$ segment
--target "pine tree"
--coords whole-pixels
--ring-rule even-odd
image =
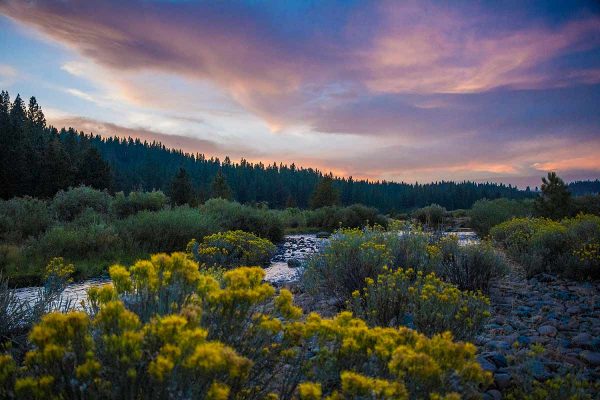
[[[286,208],[295,208],[297,207],[297,203],[294,197],[290,194],[289,194],[286,200],[285,207]]]
[[[92,147],[85,152],[78,166],[79,171],[78,176],[79,183],[101,190],[111,188],[111,183],[112,179],[110,166],[108,164],[101,156],[97,149]]]
[[[571,204],[571,195],[564,181],[554,172],[549,172],[547,176],[542,178],[541,192],[540,196],[536,199],[535,207],[538,214],[544,217],[555,219],[560,219],[569,215]]]
[[[27,118],[34,126],[39,127],[46,127],[46,120],[41,108],[38,104],[36,98],[32,96],[29,101],[29,106],[27,112]]]
[[[171,183],[171,188],[170,192],[171,198],[171,202],[176,205],[190,204],[194,204],[194,190],[190,179],[187,172],[184,168],[180,168],[178,172],[174,178]]]
[[[20,130],[22,129],[26,120],[26,112],[24,103],[19,94],[18,93],[11,107],[10,113],[10,117],[13,129]]]
[[[312,195],[310,204],[313,209],[315,209],[327,206],[337,205],[339,202],[339,195],[338,191],[334,188],[333,184],[333,180],[331,176],[325,176],[320,180],[315,189]]]
[[[219,169],[211,185],[211,198],[220,198],[230,200],[233,198],[231,189],[226,180],[223,174],[221,169]]]

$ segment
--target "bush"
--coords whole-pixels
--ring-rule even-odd
[[[164,209],[156,212],[146,211],[139,212],[115,223],[119,235],[128,248],[142,249],[149,252],[184,250],[188,242],[193,238],[200,238],[219,231],[220,224],[217,220],[217,216],[199,212],[199,210],[185,206],[168,209]]]
[[[332,231],[341,228],[362,228],[368,226],[380,225],[387,228],[387,218],[380,214],[376,208],[369,207],[359,204],[356,204],[346,207],[329,206],[306,212],[306,224],[310,227],[314,227],[323,230]]]
[[[116,193],[111,205],[111,213],[120,219],[124,218],[142,211],[158,211],[163,209],[169,202],[168,197],[161,191],[144,192],[138,191],[133,191],[126,195],[122,192]]]
[[[447,212],[445,208],[437,204],[432,204],[428,206],[418,209],[413,212],[413,218],[417,219],[421,224],[435,229],[439,229],[444,222],[445,216]]]
[[[0,237],[3,241],[15,243],[20,243],[24,240],[30,237],[36,237],[46,231],[53,222],[50,213],[48,209],[48,205],[45,201],[29,197],[16,198],[6,201],[0,200]]]
[[[510,219],[516,217],[527,217],[533,215],[533,200],[515,200],[500,198],[501,199],[489,200],[485,199],[476,201],[470,210],[467,211],[470,218],[472,228],[481,236],[487,236],[492,227]]]
[[[445,280],[456,285],[462,290],[480,290],[487,292],[490,283],[493,278],[501,276],[508,271],[508,266],[503,256],[493,247],[489,241],[485,241],[477,244],[468,244],[464,246],[459,246],[457,238],[452,236],[441,238],[437,246],[440,250],[441,256],[441,262],[436,270],[437,274]]]
[[[571,215],[577,215],[581,213],[586,214],[591,214],[595,215],[600,216],[600,193],[595,195],[590,195],[580,196],[572,198],[571,203],[572,208]]]
[[[600,217],[589,215],[581,215],[559,222],[541,218],[517,218],[503,223],[491,229],[491,235],[493,240],[505,249],[509,255],[524,267],[528,276],[543,272],[563,274],[569,277],[583,279],[595,278],[600,276]]]
[[[249,207],[233,202],[222,199],[212,199],[207,201],[204,205],[200,207],[200,212],[208,216],[218,223],[219,228],[212,232],[235,230],[241,230],[253,233],[260,237],[268,239],[272,242],[278,242],[282,240],[284,234],[282,222],[275,213],[267,209]]]
[[[80,186],[75,188],[71,188],[66,191],[61,190],[55,196],[50,205],[52,211],[59,221],[68,222],[73,220],[84,211],[89,208],[99,213],[104,214],[108,213],[112,198],[107,192],[98,190],[85,186]]]
[[[38,255],[45,259],[52,257],[65,257],[69,259],[82,259],[96,256],[100,256],[112,252],[121,248],[121,241],[116,231],[113,227],[102,223],[82,226],[70,225],[63,226],[59,225],[55,226],[37,240],[29,242],[26,248],[26,252],[33,255]]]
[[[195,239],[188,244],[188,249],[198,263],[210,266],[221,266],[227,268],[232,268],[244,265],[260,266],[268,264],[276,249],[276,248],[269,240],[261,238],[251,233],[238,230],[214,234],[204,237],[199,244]]]
[[[432,335],[448,331],[452,332],[453,336],[461,340],[474,338],[489,315],[489,300],[479,292],[463,292],[453,285],[442,281],[433,274],[425,275],[412,269],[405,270],[401,269],[394,271],[385,268],[383,272],[374,280],[369,277],[366,281],[366,287],[361,291],[354,291],[350,304],[352,311],[359,317],[365,319],[371,326],[408,326],[428,335]]]
[[[181,254],[153,256],[151,260],[140,261],[130,268],[115,266],[110,271],[115,285],[92,289],[88,312],[49,313],[28,334],[31,345],[24,360],[18,362],[7,354],[0,357],[0,389],[5,397],[32,398],[207,398],[212,399],[315,398],[321,395],[336,398],[391,398],[438,398],[458,392],[469,398],[477,396],[491,381],[491,375],[481,369],[475,358],[476,347],[468,343],[454,342],[449,332],[429,338],[408,328],[371,328],[347,312],[330,319],[321,318],[317,313],[303,316],[301,310],[293,305],[291,293],[282,289],[278,295],[272,286],[261,282],[265,273],[259,268],[241,268],[225,272],[222,283],[199,270],[198,265]],[[150,314],[136,306],[144,304],[153,304]]]
[[[381,231],[373,229],[349,229],[336,232],[321,252],[316,254],[308,260],[303,276],[304,285],[313,293],[325,292],[343,299],[349,299],[354,291],[363,288],[365,279],[377,277],[383,270],[384,266],[391,265],[392,256],[385,242],[385,235]]]
[[[408,225],[404,225],[401,231],[385,236],[385,241],[392,257],[392,265],[407,268],[412,268],[425,274],[436,271],[441,260],[439,249],[431,244],[432,238],[430,234],[424,232],[419,228]]]

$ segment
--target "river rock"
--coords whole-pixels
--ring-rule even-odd
[[[495,382],[498,387],[498,388],[503,389],[509,386],[510,384],[511,379],[511,375],[508,373],[496,373],[494,377]]]
[[[302,265],[301,261],[295,258],[290,258],[287,262],[288,267],[293,268],[298,268]]]
[[[580,353],[580,357],[584,360],[589,364],[593,366],[600,366],[600,353],[598,352],[594,352],[586,350]]]
[[[557,329],[554,326],[550,325],[544,325],[540,327],[539,326],[538,331],[541,335],[554,337],[557,333]]]
[[[593,347],[593,342],[594,338],[588,333],[584,332],[577,335],[573,337],[571,341],[573,346],[578,347],[589,348]]]

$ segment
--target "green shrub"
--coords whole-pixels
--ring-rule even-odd
[[[383,271],[384,266],[391,265],[392,256],[386,245],[384,232],[374,229],[348,229],[338,231],[332,236],[328,245],[324,247],[323,251],[315,255],[308,260],[303,276],[304,285],[311,291],[316,293],[323,292],[337,296],[343,299],[349,299],[354,291],[362,288],[366,278],[374,278]]]
[[[400,232],[393,232],[389,235],[386,235],[384,239],[387,247],[392,257],[392,261],[391,265],[407,268],[412,268],[427,274],[436,271],[441,260],[439,250],[430,244],[432,238],[430,234],[423,232],[420,228],[404,224]]]
[[[137,248],[149,252],[184,250],[188,242],[193,238],[200,238],[219,231],[220,225],[216,215],[209,215],[189,206],[182,206],[169,209],[165,209],[158,211],[141,211],[115,223],[118,233],[128,248]]]
[[[219,228],[210,233],[222,231],[235,230],[241,230],[253,233],[260,237],[268,239],[273,242],[278,242],[282,240],[284,234],[283,225],[277,214],[267,209],[250,207],[222,199],[212,199],[207,201],[204,205],[200,207],[200,212],[218,223]]]
[[[492,227],[515,217],[527,217],[533,215],[533,200],[515,200],[500,198],[501,199],[489,200],[485,199],[476,201],[470,210],[467,211],[470,218],[471,227],[481,236],[487,236]]]
[[[590,195],[580,196],[572,198],[571,203],[572,210],[570,215],[577,215],[581,213],[586,214],[590,214],[600,216],[600,193],[595,195]]]
[[[0,200],[0,237],[3,241],[15,243],[19,243],[30,237],[36,237],[45,232],[52,223],[51,215],[48,209],[48,205],[45,201],[29,197],[15,198],[6,201]]]
[[[34,255],[38,255],[45,259],[52,257],[63,257],[74,260],[100,256],[114,251],[120,249],[121,243],[120,239],[114,227],[103,223],[82,226],[70,225],[58,225],[53,227],[38,239],[34,241],[30,241],[27,246],[27,253]]]
[[[351,310],[359,317],[363,319],[373,326],[408,326],[428,335],[432,335],[448,331],[452,332],[453,336],[462,340],[474,338],[489,315],[489,300],[479,292],[463,292],[453,285],[442,281],[433,274],[425,275],[412,269],[405,270],[401,269],[393,271],[386,268],[376,279],[367,278],[365,288],[361,291],[355,291],[350,302]]]
[[[445,208],[437,204],[432,204],[428,206],[418,209],[413,212],[413,218],[417,219],[421,224],[435,229],[439,229],[444,222],[445,216],[447,212]]]
[[[491,235],[493,240],[505,249],[509,255],[524,267],[528,276],[543,272],[563,274],[569,277],[582,279],[593,278],[600,276],[600,217],[589,215],[581,215],[559,222],[542,218],[517,218],[503,223],[491,229]]]
[[[505,259],[500,252],[495,249],[488,240],[477,244],[469,244],[459,247],[457,238],[454,236],[449,236],[441,239],[436,246],[439,248],[441,255],[441,262],[436,270],[437,274],[446,281],[456,285],[461,290],[480,290],[487,292],[490,283],[492,279],[503,275],[508,271],[508,266]]]
[[[251,233],[238,230],[214,234],[204,237],[199,244],[195,239],[188,244],[188,250],[199,263],[208,266],[221,266],[227,268],[232,268],[247,265],[258,266],[267,265],[276,249],[276,248],[269,240],[261,238]]]
[[[306,212],[306,224],[310,227],[315,227],[321,230],[332,231],[341,228],[362,228],[368,226],[380,225],[387,228],[387,218],[381,215],[376,208],[369,207],[359,204],[355,204],[347,207],[328,206]]]
[[[80,186],[75,188],[71,188],[65,191],[62,190],[57,193],[51,202],[50,206],[52,213],[56,216],[59,221],[68,222],[73,220],[84,211],[89,208],[99,213],[106,214],[108,213],[112,198],[107,192],[98,190],[85,186]]]
[[[308,228],[307,219],[307,212],[299,209],[300,208],[288,208],[279,212],[279,216],[282,223],[286,228],[296,229],[301,228]]]
[[[124,218],[142,211],[158,211],[166,207],[169,202],[168,197],[161,191],[144,192],[138,191],[133,191],[126,195],[122,192],[116,193],[111,205],[111,213],[120,219]]]

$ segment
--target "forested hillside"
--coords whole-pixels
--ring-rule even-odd
[[[315,169],[299,167],[294,165],[251,163],[243,159],[239,162],[233,162],[229,159],[208,158],[202,153],[191,154],[168,148],[158,142],[143,142],[138,139],[110,137],[106,138],[77,131],[71,128],[58,130],[47,125],[42,111],[35,98],[31,98],[28,105],[18,96],[11,102],[9,94],[3,90],[0,105],[0,197],[5,198],[27,195],[48,198],[61,189],[82,184],[114,192],[121,191],[161,189],[169,194],[176,174],[183,168],[191,180],[195,198],[200,202],[214,196],[214,178],[220,170],[230,188],[234,199],[242,203],[267,202],[271,208],[280,208],[288,206],[308,207],[315,187],[324,176],[333,178],[333,187],[339,192],[339,202],[344,205],[359,203],[379,208],[382,212],[401,211],[436,203],[449,209],[468,208],[477,200],[483,198],[518,198],[533,197],[533,193],[502,184],[463,182],[440,182],[425,184],[411,184],[380,181],[375,182],[333,177]]]
[[[592,181],[575,181],[568,184],[568,188],[572,195],[577,196],[592,195],[600,193],[600,180],[597,179]]]

